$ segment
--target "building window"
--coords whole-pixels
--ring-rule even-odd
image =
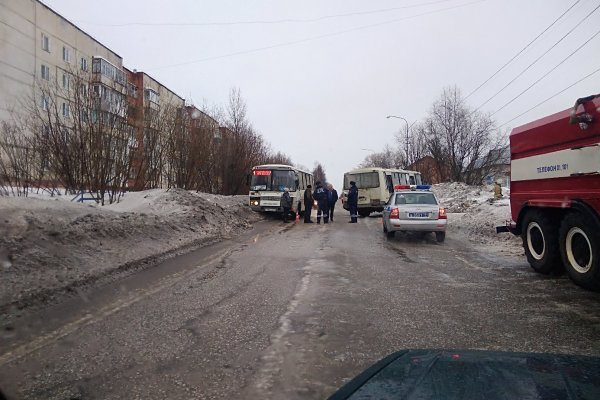
[[[112,64],[105,60],[101,58],[94,58],[92,61],[92,73],[100,73],[105,76],[117,82],[122,85],[126,85],[127,81],[125,73],[121,70]]]
[[[67,90],[69,90],[70,86],[70,78],[67,74],[63,74],[62,79],[63,88]]]
[[[41,46],[42,50],[49,52],[49,37],[42,33],[41,36]]]
[[[80,89],[80,93],[82,98],[87,98],[88,94],[88,85],[86,84],[81,84]]]
[[[49,107],[48,97],[46,95],[42,94],[41,99],[41,106],[42,110],[47,111],[48,111]]]
[[[159,100],[160,98],[158,93],[157,92],[150,88],[146,88],[144,91],[144,97],[146,101],[148,101],[152,103],[159,104]]]
[[[137,86],[131,83],[128,83],[128,95],[134,98],[137,98]]]
[[[49,67],[43,64],[41,66],[41,78],[48,81],[50,78],[50,71]]]
[[[65,62],[69,62],[70,60],[70,49],[65,46],[63,46],[63,59]]]
[[[62,105],[62,113],[63,117],[68,118],[70,115],[70,109],[68,104],[63,102]]]
[[[89,70],[88,69],[87,59],[83,57],[82,57],[80,67],[81,65],[81,70],[85,71]]]

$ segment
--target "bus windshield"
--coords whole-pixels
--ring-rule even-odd
[[[284,170],[253,170],[250,189],[256,191],[284,191],[285,187],[292,191],[296,191],[296,176],[294,171]]]
[[[362,189],[371,188],[375,188],[379,187],[379,176],[377,172],[367,172],[369,173],[346,174],[344,181],[344,189],[350,189],[350,181],[355,181],[357,188]]]

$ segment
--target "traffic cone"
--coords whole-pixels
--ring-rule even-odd
[[[298,222],[299,220],[299,213],[297,212],[296,214],[295,221]]]

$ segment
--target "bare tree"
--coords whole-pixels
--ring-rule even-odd
[[[21,196],[27,196],[29,188],[34,180],[34,153],[31,148],[30,142],[17,125],[2,121],[0,125],[0,195],[6,195],[11,194]]]
[[[253,166],[265,163],[268,157],[269,150],[261,135],[254,131],[246,116],[246,106],[245,102],[241,96],[239,89],[232,89],[230,93],[229,100],[225,113],[225,118],[226,136],[223,141],[227,147],[225,165],[226,184],[223,189],[224,194],[238,194],[247,192],[249,188],[247,181],[247,176]]]
[[[402,165],[404,165],[404,156],[401,150],[392,148],[390,145],[386,144],[382,152],[374,152],[365,157],[363,161],[358,167],[364,168],[369,167],[392,168],[398,168]]]
[[[312,173],[313,173],[314,180],[315,182],[320,181],[324,183],[327,181],[326,176],[326,174],[324,168],[320,162],[315,162],[315,166]]]
[[[271,152],[267,157],[267,158],[264,163],[274,164],[293,165],[292,160],[289,156],[283,153],[278,151],[279,152],[273,153]]]
[[[119,193],[125,189],[129,170],[129,150],[133,132],[126,122],[126,111],[125,96],[120,92],[120,88],[96,84],[92,86],[89,75],[71,71],[63,71],[62,79],[38,83],[32,96],[23,100],[20,114],[13,118],[20,123],[20,131],[25,139],[28,150],[33,154],[29,162],[34,167],[37,183],[48,182],[62,186],[69,193],[91,192],[103,205],[107,195],[109,203],[115,201]]]
[[[38,82],[33,95],[24,100],[19,115],[15,115],[13,124],[3,123],[0,128],[0,192],[7,194],[17,188],[18,194],[26,194],[29,186],[47,187],[54,191],[56,187],[63,187],[67,193],[90,193],[102,203],[118,201],[121,194],[130,187],[138,190],[162,187],[173,187],[225,194],[238,194],[248,192],[247,176],[252,166],[269,162],[291,164],[291,158],[280,152],[273,152],[260,134],[255,131],[246,116],[246,105],[238,89],[231,90],[228,106],[225,110],[214,109],[215,119],[207,111],[167,102],[161,105],[149,102],[143,110],[136,101],[126,98],[123,82],[114,82],[112,87],[92,80],[89,74],[78,71],[65,71],[61,79]]]
[[[445,88],[439,99],[433,105],[428,117],[417,127],[415,140],[419,141],[435,161],[438,171],[444,180],[459,181],[471,184],[479,184],[481,180],[494,165],[497,160],[496,154],[506,146],[506,138],[498,134],[493,121],[490,117],[481,113],[472,111],[465,104],[457,87]]]

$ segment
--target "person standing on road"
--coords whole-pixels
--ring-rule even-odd
[[[338,200],[338,194],[336,190],[334,189],[332,184],[328,184],[328,198],[329,218],[332,223],[334,220],[333,218],[335,205]]]
[[[304,223],[314,223],[311,219],[311,214],[314,203],[314,200],[312,192],[312,186],[309,184],[305,190],[304,193],[304,200],[303,198],[305,212],[304,210]]]
[[[357,213],[358,195],[358,190],[354,181],[350,181],[350,188],[348,192],[347,200],[349,208],[351,219],[350,223],[357,223],[357,219],[358,217]]]
[[[316,188],[313,195],[318,204],[317,219],[317,224],[320,224],[321,216],[323,214],[323,220],[326,225],[329,219],[328,202],[328,192],[319,180],[316,184]]]
[[[288,222],[288,218],[290,214],[290,210],[292,205],[292,201],[289,193],[289,189],[286,187],[283,194],[281,198],[280,205],[283,209],[283,222],[286,223]]]

